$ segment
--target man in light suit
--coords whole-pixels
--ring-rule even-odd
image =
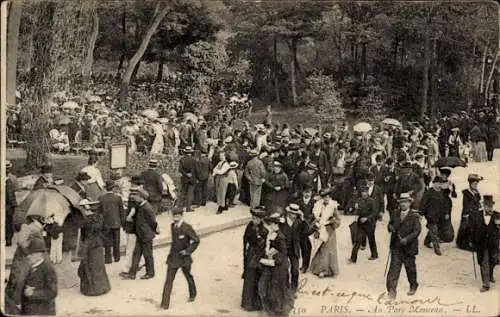
[[[250,208],[254,208],[260,205],[261,199],[262,184],[263,184],[266,178],[266,171],[265,167],[263,163],[259,157],[259,152],[255,149],[251,150],[248,154],[252,157],[245,167],[244,174],[250,186]]]
[[[188,301],[192,302],[195,300],[197,293],[195,282],[191,272],[192,259],[191,254],[195,251],[199,244],[200,240],[192,226],[183,221],[183,211],[180,207],[172,211],[174,221],[171,225],[172,239],[172,243],[169,254],[167,258],[167,274],[162,297],[161,308],[165,309],[169,309],[171,293],[175,276],[180,267],[188,283],[189,297]]]

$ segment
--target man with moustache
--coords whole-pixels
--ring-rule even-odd
[[[309,236],[314,233],[314,225],[313,227],[314,217],[312,212],[315,202],[312,197],[312,188],[307,188],[302,192],[302,196],[298,199],[295,202],[303,212],[303,218],[302,229],[300,235],[300,244],[302,263],[301,270],[300,268],[301,273],[305,273],[308,271],[311,258],[312,246]]]
[[[418,289],[417,276],[417,272],[415,260],[418,253],[418,238],[421,232],[420,216],[417,211],[410,208],[413,198],[407,193],[402,193],[398,198],[399,207],[391,214],[391,218],[387,228],[391,234],[390,247],[391,257],[389,269],[387,276],[386,284],[388,295],[391,299],[395,299],[397,294],[397,286],[402,267],[404,264],[410,286],[408,296],[414,295]]]

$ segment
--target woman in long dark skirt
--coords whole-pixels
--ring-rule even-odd
[[[457,235],[456,244],[459,249],[470,251],[474,251],[474,245],[473,241],[477,217],[479,213],[482,213],[481,200],[481,195],[478,190],[478,184],[483,178],[476,174],[471,174],[468,176],[469,188],[464,190],[463,191],[463,206],[460,225]]]
[[[265,214],[265,210],[262,208],[255,208],[251,210],[252,217],[252,222],[247,225],[243,239],[243,256],[244,260],[243,285],[241,307],[247,311],[254,311],[261,310],[262,306],[258,292],[258,283],[262,270],[259,263],[260,259],[264,256],[265,248],[265,236],[267,233],[262,225],[261,221]]]
[[[104,259],[104,252],[102,234],[103,216],[99,213],[90,214],[84,226],[87,233],[87,238],[82,245],[82,256],[78,270],[78,275],[80,279],[80,290],[83,295],[90,296],[97,296],[105,294],[111,289],[109,280],[106,271]]]
[[[287,255],[286,238],[279,230],[278,224],[282,221],[279,213],[274,213],[264,219],[264,225],[268,233],[266,237],[265,256],[259,260],[263,267],[261,276],[259,280],[258,289],[263,308],[266,313],[271,316],[288,316],[294,305],[294,296],[289,284],[289,263]]]

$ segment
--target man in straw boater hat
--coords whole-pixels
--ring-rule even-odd
[[[478,263],[480,266],[482,285],[480,292],[487,292],[490,288],[490,283],[495,283],[494,274],[494,267],[500,263],[500,212],[494,210],[494,205],[495,203],[492,195],[483,195],[483,204],[485,216],[485,221],[478,224],[475,234],[475,240]]]
[[[394,213],[388,225],[388,230],[392,233],[390,243],[390,264],[386,283],[388,295],[391,299],[395,299],[397,292],[397,286],[401,270],[404,264],[408,280],[410,284],[409,296],[414,295],[418,289],[417,276],[417,270],[415,260],[418,253],[418,238],[421,232],[420,216],[417,211],[410,208],[413,198],[407,193],[402,193],[398,198],[399,207]]]
[[[285,209],[285,221],[280,224],[280,230],[284,235],[286,239],[287,250],[287,254],[290,262],[291,282],[291,287],[293,291],[297,290],[298,284],[299,270],[300,248],[300,235],[302,227],[303,212],[302,212],[297,204],[289,204]]]
[[[250,203],[250,207],[254,208],[260,205],[261,200],[262,186],[266,179],[266,169],[262,161],[259,156],[259,152],[256,148],[249,151],[249,155],[251,158],[248,162],[245,167],[244,174],[249,183]]]
[[[197,177],[197,162],[193,155],[194,151],[191,146],[188,146],[183,149],[184,154],[179,163],[179,171],[181,175],[181,193],[180,206],[184,208],[186,212],[192,212],[192,205],[194,198],[194,191],[196,183]]]
[[[157,170],[159,164],[158,160],[154,159],[150,159],[148,164],[148,168],[142,172],[140,176],[144,183],[143,187],[148,193],[147,201],[151,204],[155,214],[158,215],[161,211],[161,206],[163,191],[164,191],[163,184],[163,180],[160,174]]]
[[[190,224],[186,223],[183,219],[183,209],[178,207],[172,211],[173,222],[171,225],[172,239],[172,243],[169,254],[167,258],[167,273],[162,296],[161,309],[169,309],[170,304],[170,300],[174,279],[179,268],[181,269],[187,281],[188,285],[189,297],[188,302],[192,302],[195,300],[197,293],[195,282],[191,272],[192,259],[191,254],[195,251],[199,244],[200,240],[198,236]]]

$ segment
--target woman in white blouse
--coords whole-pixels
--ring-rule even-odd
[[[331,190],[327,189],[320,190],[321,199],[316,202],[313,208],[313,213],[316,223],[317,231],[314,235],[314,238],[319,240],[321,244],[311,263],[311,272],[321,278],[326,277],[334,277],[339,274],[338,256],[337,251],[336,234],[336,230],[340,225],[341,221],[337,211],[338,207],[338,203],[331,198],[330,194]]]

